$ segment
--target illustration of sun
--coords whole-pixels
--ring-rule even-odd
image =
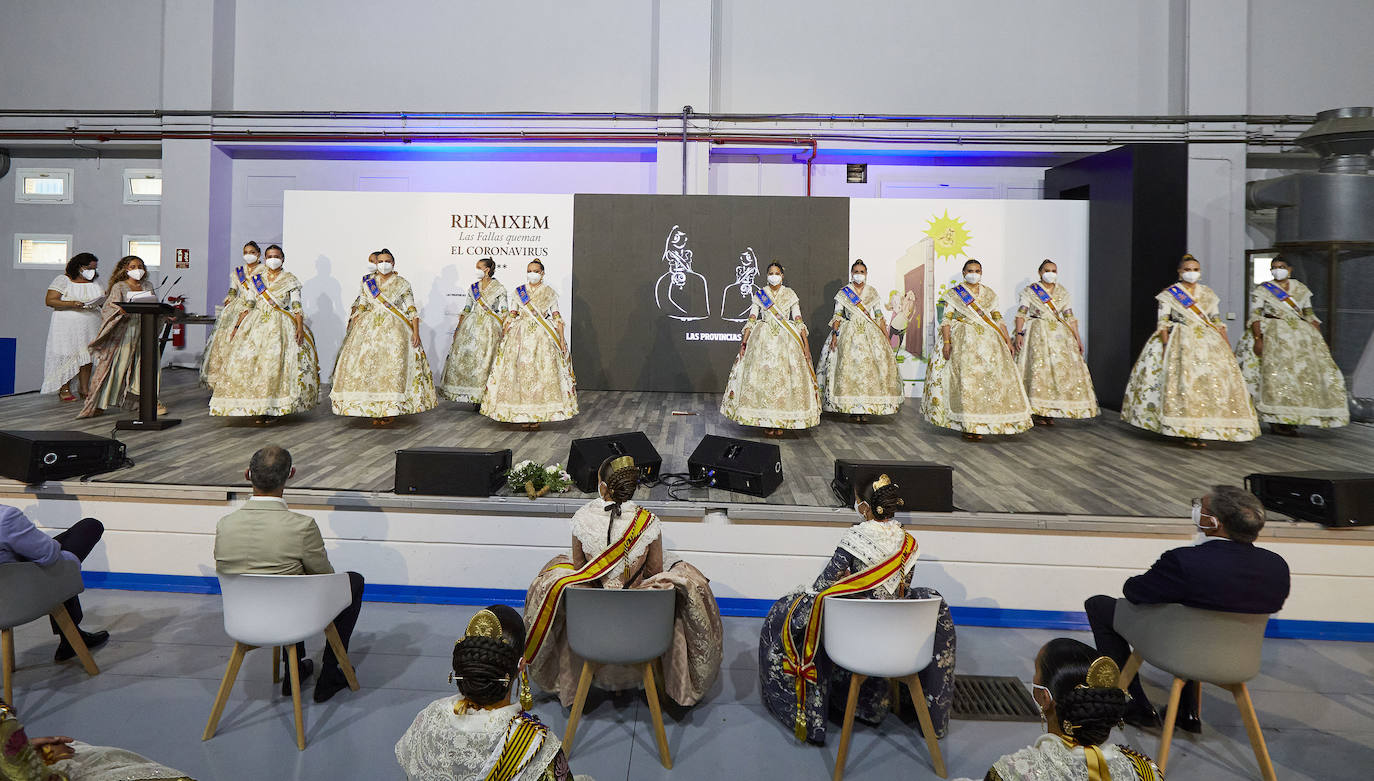
[[[943,216],[930,218],[928,228],[924,234],[933,240],[935,252],[938,257],[953,257],[964,253],[966,247],[972,236],[959,217],[950,217],[946,208]]]

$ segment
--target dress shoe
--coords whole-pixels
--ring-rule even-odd
[[[1202,730],[1202,724],[1200,718],[1197,714],[1187,713],[1178,713],[1175,724],[1176,728],[1192,734],[1201,734]]]
[[[109,631],[101,631],[92,633],[77,629],[88,650],[94,650],[104,645],[109,639]],[[72,659],[77,654],[64,635],[60,641],[54,655],[54,660],[60,662]]]
[[[303,659],[298,662],[299,679],[303,689],[305,683],[314,672],[314,664],[312,660],[308,659]],[[288,668],[287,674],[283,676],[282,681],[281,692],[283,696],[291,696],[292,692],[291,687],[291,681]],[[294,649],[289,649],[288,652],[294,652]]]
[[[1122,718],[1126,724],[1143,729],[1156,730],[1162,728],[1162,720],[1154,708],[1131,701],[1128,705]]]
[[[325,703],[340,691],[348,687],[346,678],[337,666],[322,673],[316,684],[313,695],[314,703]]]

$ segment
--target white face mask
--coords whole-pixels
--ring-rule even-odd
[[[1051,271],[1046,271],[1041,276],[1043,281],[1048,284],[1053,284],[1057,279],[1057,272]]]
[[[862,284],[866,279],[866,274],[862,273],[853,273],[851,276],[851,280],[856,284]]]
[[[89,281],[94,279],[97,273],[95,269],[83,269],[80,273],[83,278]]]
[[[390,262],[381,262],[377,264],[377,272],[383,275],[389,275],[394,269],[394,263]]]
[[[269,269],[274,270],[280,269],[284,263],[284,259],[275,257],[268,257],[265,262]]]
[[[542,273],[538,272],[527,272],[527,282],[532,285],[539,284],[542,279]]]
[[[981,279],[981,274],[977,272],[969,272],[964,274],[964,280],[970,284],[977,284]]]
[[[782,275],[778,274],[769,274],[767,278],[768,282],[771,286],[777,286],[781,285],[783,279]]]
[[[477,280],[485,279],[487,275],[485,269],[478,269],[476,273]]]
[[[259,255],[250,253],[246,253],[243,255],[243,259],[246,264],[251,265],[255,264],[259,262]]]
[[[378,267],[376,263],[369,260],[366,264],[366,268],[369,273],[374,273],[377,271]]]
[[[1201,277],[1201,271],[1186,271],[1181,274],[1182,281],[1192,284],[1197,282]]]
[[[1279,281],[1287,280],[1291,272],[1285,268],[1277,268],[1271,270],[1271,274],[1274,280]]]
[[[136,281],[140,281],[145,276],[146,270],[139,268],[135,268],[127,271],[127,276]]]
[[[1214,531],[1220,527],[1214,517],[1209,524],[1204,524],[1202,521],[1201,505],[1194,505],[1192,508],[1191,518],[1195,529],[1192,544],[1197,545],[1207,542],[1211,539],[1206,533],[1208,531]],[[1209,514],[1208,518],[1213,518]]]

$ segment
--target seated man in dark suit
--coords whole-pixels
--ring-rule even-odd
[[[79,562],[85,561],[103,535],[103,525],[95,518],[85,518],[73,524],[70,528],[51,537],[44,533],[21,511],[14,507],[0,505],[0,563],[19,562],[33,562],[42,567],[50,567],[63,558]],[[72,596],[65,604],[88,649],[93,650],[108,642],[108,631],[88,632],[78,629],[83,615],[78,597]],[[61,633],[56,621],[50,620],[53,633],[61,638],[54,655],[55,661],[64,661],[75,657],[75,650]]]
[[[1193,521],[1200,535],[1194,545],[1165,551],[1147,572],[1127,579],[1123,587],[1124,598],[1134,604],[1176,603],[1196,608],[1225,612],[1268,614],[1280,610],[1290,591],[1289,567],[1279,554],[1253,545],[1265,523],[1265,509],[1255,496],[1236,486],[1215,486],[1207,496],[1193,502]],[[1130,644],[1113,628],[1117,599],[1099,594],[1085,601],[1085,611],[1099,651],[1124,666],[1130,654]],[[1142,727],[1159,727],[1162,723],[1136,676],[1129,689],[1131,699],[1124,717],[1127,723]],[[1198,683],[1190,681],[1182,694],[1177,724],[1186,731],[1200,732]]]
[[[290,511],[282,497],[286,481],[294,474],[290,452],[276,446],[267,446],[254,453],[245,476],[252,484],[254,493],[242,508],[222,518],[217,525],[214,549],[217,572],[221,574],[311,575],[333,573],[318,526],[311,517]],[[314,702],[325,702],[348,685],[332,647],[326,647],[322,661],[322,670],[313,694]],[[351,589],[351,601],[333,622],[346,651],[361,608],[364,578],[356,572],[348,572]],[[301,661],[299,678],[303,681],[313,673],[313,663],[305,658],[304,643],[299,643],[296,652]],[[289,677],[282,677],[282,695],[291,694]]]

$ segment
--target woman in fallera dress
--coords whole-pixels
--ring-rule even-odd
[[[363,276],[359,295],[353,304],[347,330],[336,361],[330,395],[332,410],[335,415],[372,418],[374,425],[389,425],[396,416],[420,413],[435,407],[437,402],[430,365],[421,344],[418,313],[410,283],[395,272],[395,258],[387,248],[376,252],[377,271]]]
[[[459,319],[437,391],[439,395],[448,400],[480,405],[502,335],[504,317],[508,307],[506,289],[494,276],[496,265],[490,257],[477,261],[477,279],[469,289],[469,301]]]
[[[251,277],[261,270],[259,264],[262,253],[256,241],[250,241],[242,247],[242,264],[235,264],[230,274],[230,287],[222,303],[221,310],[211,331],[201,363],[200,382],[213,391],[219,370],[229,352],[235,324],[239,323],[242,315],[257,297],[251,282]]]
[[[140,352],[141,317],[125,313],[117,304],[145,296],[148,286],[145,281],[147,270],[142,259],[136,256],[124,256],[117,264],[111,276],[101,312],[102,322],[96,337],[89,345],[93,363],[91,391],[79,416],[83,418],[98,415],[110,407],[137,410],[141,391]],[[156,409],[159,415],[167,413],[166,407],[159,402]]]
[[[222,363],[209,404],[212,416],[256,417],[261,422],[315,408],[319,398],[319,369],[314,337],[305,321],[301,300],[301,283],[291,272],[284,270],[285,256],[281,248],[274,244],[267,248],[264,260],[250,279],[253,298],[233,325],[228,358]]]
[[[1260,430],[1254,407],[1229,343],[1219,311],[1219,297],[1201,282],[1201,263],[1190,254],[1185,254],[1178,265],[1179,281],[1158,294],[1157,330],[1147,341],[1133,367],[1122,404],[1122,418],[1131,425],[1171,437],[1181,438],[1191,447],[1204,447],[1204,440],[1247,441],[1259,436]]]
[[[1073,313],[1069,291],[1058,281],[1057,264],[1046,258],[1038,268],[1039,280],[1022,289],[1015,322],[1014,350],[1020,375],[1024,383],[1033,418],[1039,424],[1052,425],[1056,418],[1076,419],[1097,417],[1099,409],[1091,377],[1083,357],[1083,347],[1078,321]]]
[[[1332,428],[1348,425],[1350,417],[1344,376],[1334,362],[1320,331],[1320,321],[1313,310],[1311,291],[1301,282],[1292,278],[1292,267],[1280,256],[1270,262],[1273,281],[1256,284],[1251,292],[1247,329],[1236,350],[1246,384],[1256,407],[1260,421],[1270,423],[1274,433],[1295,437],[1300,426]]]
[[[527,263],[526,283],[516,288],[503,327],[504,334],[496,351],[481,403],[480,413],[499,422],[520,424],[527,430],[537,429],[540,423],[570,419],[579,413],[575,377],[572,370],[564,323],[560,314],[557,293],[544,282],[544,264],[537,260]]]
[[[9,781],[192,781],[185,774],[132,752],[114,747],[89,745],[64,736],[38,737],[30,738],[12,706],[0,698],[0,777]]]
[[[674,589],[677,593],[673,644],[661,659],[664,693],[682,707],[698,703],[718,675],[723,653],[723,631],[719,610],[705,574],[664,549],[660,522],[656,515],[632,502],[640,472],[630,456],[607,459],[598,469],[598,498],[589,501],[573,515],[571,554],[560,554],[548,562],[529,587],[525,607],[525,620],[531,634],[526,646],[530,677],[543,689],[556,693],[564,706],[573,703],[584,661],[572,653],[566,638],[561,600],[564,586],[573,585],[615,589]],[[593,680],[602,688],[615,690],[634,689],[643,684],[639,666],[603,665],[596,668]]]
[[[895,356],[888,340],[888,331],[879,294],[867,281],[867,267],[861,259],[851,265],[850,283],[836,293],[834,314],[830,324],[831,332],[822,348],[818,371],[822,411],[847,414],[856,422],[865,422],[868,415],[891,415],[897,413],[904,399]]]
[[[79,396],[84,398],[89,392],[92,359],[88,344],[94,339],[100,328],[99,299],[103,294],[96,280],[98,260],[94,254],[82,252],[69,259],[63,274],[55,278],[45,293],[45,305],[53,310],[46,345],[44,375],[41,393],[56,393],[62,402],[77,402],[78,395],[71,392],[71,380],[77,379]]]
[[[767,268],[767,287],[757,288],[743,332],[740,351],[731,369],[720,409],[723,415],[743,425],[764,428],[769,436],[781,435],[784,429],[802,429],[818,426],[820,416],[820,395],[811,359],[807,332],[797,295],[792,289],[783,285],[785,271],[781,263],[773,262]]]
[[[824,745],[830,714],[843,715],[851,674],[831,663],[820,643],[808,646],[807,636],[819,637],[820,626],[811,627],[816,600],[823,598],[920,599],[942,596],[932,589],[910,585],[917,556],[917,542],[894,518],[902,503],[899,487],[885,475],[855,491],[859,521],[844,534],[828,563],[810,587],[800,586],[774,603],[764,619],[759,642],[759,673],[763,701],[770,713],[801,740]],[[946,734],[952,701],[955,663],[955,629],[947,606],[941,601],[936,627],[933,663],[918,674],[937,738]],[[876,676],[861,683],[855,717],[866,723],[877,723],[893,705],[888,680]],[[795,671],[814,667],[814,683],[808,674],[800,691]],[[911,701],[904,688],[898,694],[906,705]],[[882,578],[876,586],[855,583]],[[790,633],[790,641],[784,642],[783,632]]]
[[[962,267],[963,281],[953,286],[942,295],[943,312],[940,324],[941,345],[934,351],[924,387],[922,413],[931,424],[962,432],[965,440],[978,441],[986,434],[1007,435],[1025,431],[1033,427],[1030,407],[1025,388],[1012,357],[1010,341],[1005,331],[996,293],[981,282],[982,268],[980,261],[969,259]]]

